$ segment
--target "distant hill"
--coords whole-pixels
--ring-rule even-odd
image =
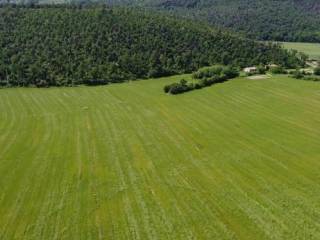
[[[139,6],[158,10],[189,18],[207,22],[217,27],[227,28],[251,38],[262,40],[287,41],[294,42],[320,42],[320,0],[221,0],[0,0],[2,2],[30,3],[30,2],[43,4],[48,3],[106,3],[112,5]]]
[[[116,7],[108,8],[104,7],[46,6],[25,7],[21,6],[11,7],[0,7],[0,79],[0,85],[36,85],[40,86],[55,85],[71,85],[84,83],[91,84],[105,84],[111,82],[120,82],[130,79],[154,77],[190,72],[200,67],[218,63],[245,66],[271,62],[291,67],[295,67],[301,63],[294,52],[289,52],[276,45],[259,43],[224,32],[214,30],[206,25],[180,20],[174,18],[140,10],[132,10]]]
[[[156,0],[154,1],[146,1],[145,5],[151,6],[160,10],[169,11],[176,14],[187,17],[206,21],[216,26],[228,28],[252,38],[263,40],[290,41],[305,42],[320,42],[320,0],[304,0],[302,1],[296,0],[227,0]]]

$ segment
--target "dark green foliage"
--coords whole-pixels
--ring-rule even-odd
[[[314,70],[314,75],[320,76],[320,67],[316,67]]]
[[[288,73],[286,71],[283,67],[279,66],[274,66],[276,67],[271,67],[270,70],[271,73],[276,74],[283,74]]]
[[[223,67],[222,74],[222,75],[226,77],[226,79],[229,79],[234,78],[239,76],[239,72],[236,68],[228,66],[224,68]]]
[[[267,70],[265,66],[259,65],[257,68],[258,75],[259,74],[265,74]]]
[[[155,0],[151,1],[145,0],[145,5],[151,6],[156,9],[164,11],[168,11],[172,13],[194,19],[206,21],[214,25],[233,30],[243,34],[251,38],[255,38],[261,40],[290,41],[303,42],[320,42],[320,33],[319,29],[320,23],[320,4],[319,0],[262,0],[169,0]]]
[[[304,76],[302,79],[307,81],[311,81],[318,82],[320,81],[320,77],[318,76]]]
[[[239,76],[239,72],[234,68],[228,66],[228,67],[217,66],[213,66],[211,67],[207,67],[200,69],[192,75],[194,79],[210,79],[217,76],[224,76],[227,78],[233,78]]]
[[[314,81],[316,82],[320,81],[320,75],[318,75],[314,73],[314,75],[311,74],[311,73],[304,71],[297,70],[293,72],[292,71],[291,75],[293,78],[309,81]]]
[[[320,42],[320,33],[319,29],[320,23],[320,4],[319,0],[73,0],[71,1],[64,1],[65,3],[70,2],[78,4],[106,3],[112,5],[136,6],[166,12],[180,16],[206,22],[218,27],[230,29],[251,38],[262,40],[287,41],[296,42]],[[0,0],[0,3],[24,3],[33,6],[37,3],[51,3],[55,0]]]
[[[224,77],[228,79],[237,77],[238,75],[239,77],[239,72],[236,68],[229,66],[218,66],[205,67],[200,69],[194,73],[193,73],[192,77],[195,79],[210,79],[218,77]]]
[[[278,45],[260,43],[219,31],[215,31],[206,25],[179,20],[169,17],[137,10],[130,10],[123,8],[68,6],[31,6],[0,7],[0,86],[71,86],[79,84],[97,85],[124,81],[131,79],[166,76],[167,75],[192,72],[200,67],[221,63],[245,66],[271,62],[290,67],[296,67],[302,64],[301,60],[297,58],[296,53],[283,50]]]
[[[292,73],[291,73],[293,78],[300,79],[304,78],[304,75],[301,71],[297,70],[295,71]]]
[[[192,83],[188,84],[186,80],[182,79],[179,83],[175,83],[168,85],[167,84],[164,88],[164,93],[178,94],[186,92],[193,90],[199,89],[210,86],[214,84],[220,83],[224,82],[228,80],[239,76],[239,71],[236,69],[232,67],[226,66],[213,66],[211,67],[207,67],[200,69],[192,75],[194,79],[198,80],[198,82],[194,84]]]
[[[195,79],[209,78],[215,75],[221,75],[223,69],[222,66],[213,66],[211,67],[206,67],[199,70],[193,73],[192,76]]]
[[[179,83],[175,83],[168,85],[167,84],[164,88],[165,93],[169,93],[174,95],[186,92],[191,90],[195,88],[194,87],[193,84],[188,84],[188,83],[185,79],[181,79]]]

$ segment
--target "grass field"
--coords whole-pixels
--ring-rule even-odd
[[[312,59],[316,59],[320,60],[320,43],[298,43],[286,42],[282,42],[283,46],[287,49],[294,49],[305,53],[311,57]]]
[[[263,80],[238,79],[211,87],[177,96],[168,96],[163,93],[162,87],[169,82],[178,81],[177,76],[167,79],[143,81],[99,87],[89,87],[38,89],[0,89],[0,239],[68,239],[220,239],[262,240],[267,239],[320,239],[320,83],[295,80],[284,77],[275,77]]]

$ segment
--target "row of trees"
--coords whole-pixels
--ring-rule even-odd
[[[192,78],[198,82],[194,83],[188,83],[185,79],[181,79],[179,83],[174,83],[164,86],[164,92],[169,93],[174,95],[183,93],[198,89],[202,89],[202,88],[211,86],[215,84],[224,82],[239,76],[239,72],[236,68],[228,66],[213,66],[211,67],[207,67],[200,69],[192,74]]]
[[[219,63],[243,66],[272,63],[292,67],[302,66],[303,61],[296,52],[289,52],[274,44],[264,44],[236,36],[220,31],[214,31],[208,26],[143,11],[114,7],[86,7],[70,5],[60,6],[26,6],[0,6],[0,86],[24,86],[35,85],[40,87],[85,84],[94,85],[125,81],[129,79],[156,77],[182,73],[189,73],[201,67]]]

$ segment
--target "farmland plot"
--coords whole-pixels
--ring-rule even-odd
[[[197,239],[320,239],[320,147],[320,84],[281,77],[260,80],[238,79],[208,88],[177,96],[165,95],[162,90],[163,85],[179,80],[181,76],[155,80],[142,81],[98,87],[55,88],[45,89],[0,89],[0,239]]]
[[[285,49],[293,49],[306,54],[309,56],[313,59],[320,60],[320,44],[318,43],[299,43],[291,42],[293,43],[288,42],[284,42],[282,43]]]

